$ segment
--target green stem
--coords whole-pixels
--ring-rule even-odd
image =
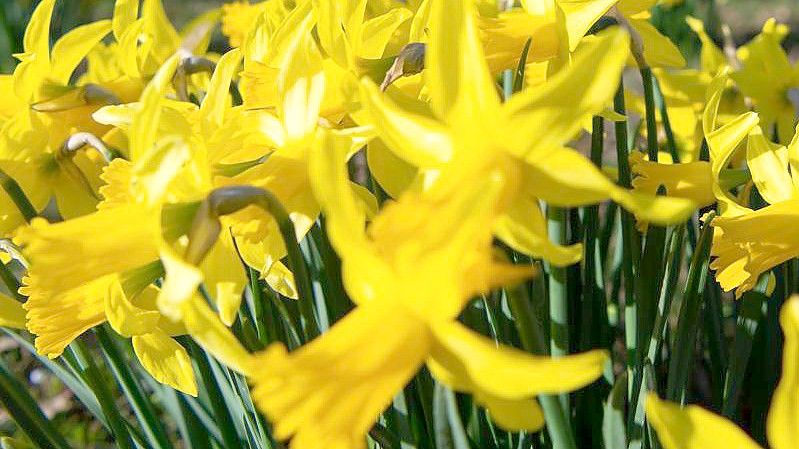
[[[682,258],[682,249],[685,237],[685,225],[681,225],[673,231],[670,240],[666,266],[663,273],[664,282],[661,289],[651,334],[646,345],[646,354],[641,366],[650,366],[656,363],[668,322],[668,318],[673,298],[673,292],[679,277]],[[643,437],[644,419],[644,411],[642,397],[647,389],[644,372],[639,370],[636,377],[633,381],[633,393],[630,399],[630,409],[633,415],[630,431],[630,447],[640,447]]]
[[[744,380],[758,326],[764,315],[763,305],[768,299],[764,293],[768,279],[768,275],[763,275],[755,289],[744,293],[738,304],[739,310],[733,344],[730,353],[730,358],[725,377],[722,407],[722,413],[726,418],[734,419],[740,393],[740,387]]]
[[[193,361],[195,362],[202,388],[210,403],[212,413],[220,431],[223,445],[227,449],[236,449],[240,448],[242,444],[238,436],[234,422],[225,402],[222,391],[217,383],[206,355],[199,346],[187,339],[181,339],[188,347]]]
[[[523,348],[530,353],[541,355],[547,354],[548,343],[544,335],[543,329],[534,311],[529,298],[525,296],[526,289],[522,286],[507,289],[507,295],[511,311]],[[549,395],[542,395],[538,398],[544,412],[548,430],[554,449],[577,449],[574,433],[568,421],[563,405],[557,396]]]
[[[654,162],[658,162],[658,134],[655,105],[654,84],[654,78],[650,67],[642,67],[640,71],[642,78],[644,93],[646,122],[647,136],[647,153],[650,161]]]
[[[453,392],[441,383],[436,383],[434,392],[433,401],[435,433],[436,448],[441,449],[469,449],[470,445],[460,417],[455,395]]]
[[[630,381],[634,378],[638,360],[637,333],[637,308],[635,294],[635,276],[637,272],[637,261],[640,256],[638,249],[634,248],[636,238],[632,214],[620,208],[622,239],[622,264],[624,283],[625,315],[625,343],[627,350],[627,367],[631,372],[629,377]],[[615,122],[617,157],[620,186],[627,188],[631,188],[631,172],[629,162],[628,132],[626,121]],[[626,116],[623,79],[620,84],[614,99],[614,111]],[[631,389],[627,393],[631,395]]]
[[[0,168],[0,183],[3,189],[7,193],[18,209],[26,221],[29,222],[38,215],[34,207],[18,183],[4,171]]]
[[[666,397],[669,401],[684,403],[689,376],[692,366],[696,337],[699,325],[699,318],[706,281],[713,230],[711,223],[714,216],[710,216],[701,232],[689,269],[675,333],[674,345],[672,349],[672,356],[669,363]]]
[[[92,356],[82,341],[78,339],[69,345],[70,350],[91,389],[95,394],[108,423],[117,445],[121,449],[133,449],[134,445],[126,424],[102,375]]]
[[[28,392],[28,387],[22,384],[8,369],[4,361],[0,358],[0,402],[16,423],[19,429],[38,447],[42,449],[72,449],[64,437],[57,431]]]
[[[270,324],[271,316],[267,313],[265,301],[257,270],[247,267],[250,292],[252,296],[253,308],[253,319],[258,340],[261,345],[265,346],[277,339],[270,335],[273,328]]]
[[[674,163],[680,163],[680,157],[677,148],[676,139],[671,124],[666,102],[659,84],[656,79],[654,81],[655,99],[656,105],[661,114],[666,140],[666,144]]]
[[[548,280],[550,327],[550,355],[555,358],[567,355],[570,347],[569,334],[569,310],[568,277],[567,268],[550,265]],[[567,231],[566,210],[561,208],[549,205],[547,211],[549,238],[555,244],[564,246],[567,242]],[[570,410],[568,393],[564,393],[559,396],[563,410]]]
[[[25,299],[23,295],[19,293],[20,284],[18,280],[9,267],[5,263],[0,262],[0,277],[7,288],[10,294],[16,298],[17,300],[22,301]]]
[[[127,362],[120,351],[107,327],[103,325],[95,328],[95,332],[100,346],[113,373],[120,385],[142,427],[145,436],[153,447],[157,449],[171,449],[172,446],[162,425],[152,405],[146,396],[140,384],[132,374]]]

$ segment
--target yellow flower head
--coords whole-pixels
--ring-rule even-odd
[[[426,55],[425,77],[429,106],[406,101],[395,103],[368,81],[362,81],[361,91],[364,113],[356,119],[373,126],[385,147],[406,164],[392,163],[405,173],[408,165],[419,168],[421,176],[434,176],[441,166],[479,159],[490,165],[488,161],[504,159],[508,178],[519,177],[524,180],[515,196],[507,204],[508,210],[495,226],[497,236],[516,250],[562,266],[578,262],[582,252],[581,246],[562,247],[552,244],[546,236],[545,222],[538,205],[539,199],[557,206],[573,207],[596,203],[610,198],[654,222],[675,223],[687,217],[694,205],[685,199],[652,197],[619,188],[582,155],[563,146],[577,135],[585,119],[604,110],[610,102],[628,54],[628,35],[617,28],[605,31],[578,49],[573,61],[542,85],[522,92],[501,103],[484,57],[471,2],[445,7],[446,2],[433,2],[430,22],[431,36]]]
[[[254,27],[260,14],[267,9],[270,1],[263,1],[255,4],[251,4],[247,1],[236,1],[222,6],[222,33],[227,36],[232,47],[237,47],[241,46],[245,38]]]
[[[364,448],[365,434],[392,398],[425,362],[440,381],[459,391],[472,392],[478,402],[488,407],[494,420],[507,429],[539,429],[543,424],[542,412],[532,396],[542,392],[568,391],[592,381],[600,372],[606,355],[602,350],[556,360],[531,356],[514,349],[496,347],[494,343],[454,321],[470,296],[496,285],[509,283],[530,274],[530,268],[506,266],[494,262],[491,247],[491,227],[507,185],[502,170],[494,170],[471,182],[462,182],[460,167],[445,171],[430,190],[421,195],[408,194],[382,211],[365,232],[365,212],[350,187],[345,164],[349,140],[324,132],[312,163],[314,186],[327,215],[330,238],[341,257],[345,286],[358,306],[327,333],[290,354],[278,343],[258,356],[251,372],[254,400],[274,423],[276,438],[292,438],[291,447],[298,449],[316,447]]]

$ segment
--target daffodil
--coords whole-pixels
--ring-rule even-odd
[[[228,37],[229,42],[232,47],[238,47],[242,45],[246,37],[255,26],[260,15],[275,3],[283,3],[282,1],[276,2],[264,1],[252,4],[247,1],[234,1],[236,2],[227,3],[222,6],[222,33]]]
[[[97,154],[84,152],[74,153],[64,151],[64,146],[69,137],[78,132],[103,133],[103,127],[91,120],[91,112],[101,105],[137,94],[121,84],[100,86],[91,84],[72,86],[68,83],[76,67],[91,49],[111,31],[111,21],[105,20],[81,26],[66,34],[50,49],[49,27],[55,0],[48,0],[40,3],[35,10],[27,27],[24,42],[24,53],[16,56],[21,60],[12,77],[0,85],[3,89],[2,93],[15,107],[3,122],[0,132],[0,168],[18,182],[36,210],[42,210],[54,196],[60,213],[67,217],[82,215],[95,210],[101,165]]]
[[[762,274],[781,263],[799,255],[799,243],[792,240],[789,234],[779,229],[791,229],[798,194],[795,170],[789,170],[799,150],[799,139],[795,138],[789,148],[770,142],[760,127],[758,114],[751,112],[743,114],[723,126],[718,126],[717,113],[721,97],[726,84],[726,76],[723,72],[714,82],[704,117],[704,127],[711,158],[712,186],[721,214],[712,223],[715,228],[711,255],[715,257],[710,266],[716,273],[716,279],[725,291],[736,289],[736,296],[753,288]],[[727,168],[733,155],[740,149],[745,141],[747,166],[753,183],[762,198],[770,205],[758,210],[753,210],[737,200],[721,180],[723,170]]]
[[[174,56],[160,69],[143,94],[139,112],[130,125],[130,150],[132,161],[117,159],[106,167],[103,176],[107,183],[100,191],[104,199],[97,212],[51,225],[41,218],[19,231],[16,240],[31,263],[21,293],[26,295],[27,327],[36,337],[35,343],[38,351],[51,357],[57,357],[70,342],[88,329],[106,321],[121,335],[131,337],[137,354],[143,365],[156,379],[188,393],[197,394],[187,353],[171,336],[188,332],[201,345],[235,369],[245,366],[247,354],[198,294],[163,298],[174,293],[171,289],[180,273],[175,274],[169,256],[191,224],[191,203],[166,203],[188,155],[187,145],[174,135],[159,136],[157,124],[164,111],[164,95],[179,63],[179,56]],[[164,292],[148,286],[165,274]],[[81,254],[81,265],[73,264],[74,254]]]
[[[316,129],[322,120],[320,114],[328,87],[322,57],[311,33],[316,18],[309,9],[305,11],[295,10],[292,15],[304,13],[302,20],[295,24],[285,57],[287,62],[279,73],[272,89],[277,92],[280,102],[274,111],[258,111],[257,128],[265,137],[268,156],[261,162],[235,176],[216,179],[219,186],[247,185],[267,190],[276,197],[287,210],[294,224],[297,238],[302,239],[318,217],[320,209],[311,189],[308,171],[308,160]],[[292,275],[280,260],[286,256],[286,248],[275,220],[256,209],[250,208],[232,214],[227,218],[242,256],[249,265],[259,271],[274,289],[289,297],[297,297]]]
[[[722,51],[707,34],[701,21],[690,16],[685,20],[701,41],[700,67],[679,69],[656,67],[652,69],[664,101],[678,157],[683,164],[700,160],[700,150],[704,137],[702,125],[702,118],[707,101],[706,94],[712,81],[721,71],[730,69],[730,63]],[[718,113],[719,120],[724,123],[747,111],[743,97],[737,89],[726,89],[722,98]],[[628,110],[632,110],[643,116],[645,112],[644,99],[633,92],[626,92]],[[659,123],[665,122],[665,117],[661,117],[661,111],[656,111],[656,116]]]
[[[581,40],[593,25],[615,7],[621,20],[625,21],[640,38],[646,63],[652,67],[681,67],[685,65],[685,61],[676,46],[649,23],[649,10],[656,4],[656,0],[639,1],[623,0],[584,0],[572,1],[550,0],[546,1],[521,1],[521,8],[512,8],[506,11],[492,11],[487,14],[483,8],[479,24],[486,55],[492,73],[498,73],[502,70],[515,68],[526,42],[532,40],[527,60],[532,63],[544,63],[557,58],[568,59],[568,54],[575,51]]]
[[[483,56],[473,10],[468,2],[463,8],[434,1],[431,14],[431,35],[424,72],[430,105],[407,99],[402,103],[412,105],[408,110],[386,97],[368,80],[362,81],[361,96],[365,113],[355,119],[373,125],[381,141],[398,158],[421,171],[419,177],[435,177],[440,167],[459,160],[482,159],[489,166],[492,159],[507,158],[514,162],[505,166],[512,167],[524,180],[505,213],[495,226],[497,236],[516,250],[532,256],[543,258],[561,267],[581,260],[581,246],[562,247],[552,244],[546,237],[545,221],[538,205],[539,199],[552,205],[571,207],[592,204],[611,198],[650,221],[661,223],[674,223],[686,218],[694,206],[690,201],[674,198],[661,198],[635,193],[618,187],[581,154],[563,146],[576,135],[585,119],[604,110],[615,90],[627,56],[628,35],[617,28],[606,31],[577,53],[571,66],[565,68],[539,88],[525,90],[502,105]],[[409,180],[406,169],[400,166],[400,170],[376,170],[379,183],[398,185],[400,180],[383,181],[378,175],[397,173]],[[416,182],[413,188],[423,188],[423,182]]]
[[[652,195],[656,194],[662,185],[665,189],[665,195],[691,199],[699,207],[707,206],[716,202],[712,187],[713,178],[710,163],[703,161],[676,164],[670,163],[649,161],[644,159],[644,155],[638,151],[630,155],[631,170],[635,176],[632,182],[635,189]]]
[[[460,178],[467,173],[457,166],[442,175],[430,190],[422,194],[409,193],[385,208],[364,232],[365,212],[352,190],[346,170],[346,156],[351,144],[349,138],[323,131],[311,165],[315,190],[325,209],[330,237],[341,258],[346,289],[358,306],[322,336],[289,354],[282,344],[275,344],[256,357],[251,371],[254,400],[273,422],[276,438],[292,438],[291,446],[297,449],[315,447],[365,447],[365,434],[396,394],[425,363],[436,377],[455,390],[473,393],[476,401],[488,408],[495,422],[508,429],[540,429],[544,424],[541,410],[533,397],[538,394],[573,390],[593,381],[600,373],[607,354],[602,350],[556,359],[532,356],[512,348],[498,347],[493,341],[470,330],[455,320],[473,294],[531,275],[530,267],[514,267],[493,261],[491,226],[508,188],[516,182],[499,169],[483,172],[481,178]],[[390,333],[379,331],[391,327]]]
[[[675,404],[660,400],[656,395],[649,395],[646,399],[646,412],[648,420],[655,429],[660,440],[666,449],[708,449],[721,448],[758,449],[762,447],[731,421],[697,406],[682,408]],[[799,414],[799,404],[796,400],[796,392],[799,387],[799,309],[799,297],[793,296],[783,306],[779,319],[785,335],[785,342],[783,353],[782,377],[775,391],[767,417],[766,430],[769,445],[771,449],[790,449],[796,446],[796,421]]]
[[[743,67],[730,75],[745,95],[752,99],[756,110],[761,116],[763,129],[770,135],[776,131],[780,143],[787,144],[791,137],[796,120],[797,112],[791,100],[791,91],[799,88],[799,66],[792,65],[781,43],[789,31],[788,27],[778,23],[772,18],[765,23],[761,32],[751,41],[738,49],[737,55]]]

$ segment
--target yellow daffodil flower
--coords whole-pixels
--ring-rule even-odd
[[[459,158],[493,159],[512,158],[514,170],[524,174],[520,190],[495,228],[497,236],[516,250],[535,257],[541,257],[559,266],[571,264],[581,259],[581,246],[560,247],[551,243],[546,236],[545,221],[538,205],[538,198],[556,206],[572,207],[592,204],[611,198],[650,221],[661,223],[674,223],[686,219],[694,204],[684,199],[654,197],[631,192],[616,186],[585,157],[563,146],[576,135],[585,119],[604,110],[612,97],[627,57],[627,35],[617,28],[606,31],[576,55],[572,64],[539,88],[523,91],[502,105],[483,56],[473,12],[469,2],[462,8],[442,2],[433,2],[431,17],[431,36],[424,73],[430,102],[428,113],[423,112],[427,105],[413,106],[413,112],[406,110],[380,93],[370,81],[363,81],[361,94],[365,114],[357,120],[373,125],[385,146],[404,162],[422,170],[422,176],[434,177],[439,167]],[[395,179],[384,184],[399,184]]]
[[[190,204],[164,204],[188,154],[187,146],[173,135],[158,136],[158,123],[165,109],[163,96],[179,63],[179,57],[174,56],[162,67],[144,92],[139,110],[130,126],[130,150],[133,162],[117,158],[106,168],[103,176],[107,184],[100,191],[104,198],[96,213],[50,225],[41,218],[20,231],[15,239],[31,263],[22,291],[29,298],[24,306],[27,311],[27,327],[36,337],[37,351],[52,357],[58,356],[67,344],[91,327],[106,321],[121,335],[133,338],[134,348],[144,367],[158,380],[190,394],[197,394],[187,353],[170,336],[188,332],[202,346],[235,369],[244,370],[247,354],[205,302],[195,294],[163,299],[165,292],[147,286],[166,273],[164,289],[168,295],[176,277],[168,256],[175,240],[186,233],[192,220]],[[82,263],[78,265],[70,262],[76,253],[81,255]]]
[[[656,0],[639,1],[623,0],[586,0],[572,1],[550,0],[546,1],[522,1],[522,8],[515,8],[489,15],[482,14],[479,24],[485,48],[485,53],[492,73],[498,73],[502,70],[516,68],[519,58],[527,41],[533,39],[527,59],[532,63],[539,63],[563,56],[575,51],[581,40],[592,26],[615,6],[620,15],[641,38],[645,60],[650,67],[684,67],[685,61],[676,46],[649,23],[649,10],[656,4]]]
[[[79,132],[101,134],[107,129],[92,121],[90,113],[103,104],[128,99],[139,93],[124,83],[70,85],[70,78],[78,65],[90,50],[111,31],[111,21],[105,20],[81,26],[71,31],[59,39],[51,50],[49,28],[55,0],[45,0],[37,6],[26,29],[23,53],[16,56],[21,60],[9,82],[1,83],[3,97],[11,98],[16,107],[3,123],[0,133],[0,167],[18,182],[36,210],[42,210],[53,196],[62,216],[69,217],[82,215],[94,211],[98,198],[97,193],[101,163],[95,153],[65,151],[65,145],[70,136]],[[12,224],[2,231],[8,231],[14,228]]]
[[[246,37],[255,26],[260,15],[270,7],[274,3],[283,3],[282,1],[276,2],[264,1],[252,4],[247,1],[236,1],[231,3],[227,3],[222,6],[222,33],[228,37],[229,42],[232,47],[238,47],[242,45]]]
[[[652,195],[656,194],[661,185],[666,189],[665,195],[690,199],[699,207],[707,206],[716,202],[712,187],[713,178],[710,163],[702,161],[676,164],[648,161],[641,152],[635,152],[630,155],[631,170],[635,176],[632,182],[635,189]]]
[[[689,406],[681,409],[678,405],[660,400],[656,395],[649,395],[646,399],[646,414],[649,421],[655,429],[660,440],[666,449],[713,449],[717,448],[760,449],[759,445],[740,428],[730,421],[698,406]],[[780,320],[785,336],[782,377],[775,391],[767,417],[766,432],[769,444],[771,449],[790,449],[796,446],[796,421],[799,414],[799,403],[796,399],[796,392],[799,387],[799,297],[793,296],[783,306],[780,316]]]
[[[788,169],[799,150],[799,139],[795,138],[789,148],[769,142],[762,129],[758,126],[759,116],[751,111],[718,128],[717,112],[726,81],[726,75],[722,73],[714,82],[704,117],[704,126],[711,158],[712,185],[721,213],[712,223],[715,228],[711,255],[715,258],[709,266],[716,271],[716,279],[725,291],[735,289],[737,296],[754,287],[762,274],[781,263],[799,255],[799,242],[791,240],[789,233],[779,231],[789,228],[799,191],[795,171]],[[755,211],[741,204],[729,193],[721,179],[721,173],[728,166],[733,155],[744,141],[748,168],[754,185],[769,206]]]
[[[311,165],[315,190],[325,209],[331,240],[340,255],[346,288],[358,307],[319,338],[289,354],[282,344],[274,344],[256,358],[251,372],[254,400],[274,423],[275,437],[282,439],[291,438],[292,449],[319,447],[365,448],[365,434],[397,393],[425,362],[435,377],[455,390],[473,393],[476,401],[488,408],[495,422],[508,429],[540,429],[544,419],[534,395],[577,389],[598,377],[608,354],[601,350],[554,360],[527,354],[515,349],[500,346],[454,321],[472,294],[531,275],[530,267],[506,266],[493,261],[490,229],[508,187],[515,183],[501,170],[482,172],[480,178],[461,178],[461,167],[455,166],[453,172],[445,172],[430,190],[422,194],[409,193],[384,209],[364,233],[365,213],[353,194],[346,170],[346,154],[352,144],[347,139],[324,131]]]
[[[790,90],[799,88],[799,66],[792,65],[781,44],[789,31],[787,26],[779,24],[772,18],[765,23],[760,34],[747,44],[738,49],[737,55],[743,67],[730,75],[744,94],[751,98],[757,111],[761,116],[763,129],[770,135],[776,130],[780,143],[787,144],[790,140],[796,120],[797,113],[789,95]]]

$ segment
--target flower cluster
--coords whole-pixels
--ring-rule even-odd
[[[703,216],[712,235],[709,268],[722,288],[740,295],[775,279],[771,269],[799,256],[799,238],[790,231],[799,214],[799,140],[790,90],[799,86],[799,73],[780,45],[788,29],[772,20],[747,46],[720,50],[695,18],[687,22],[702,40],[701,68],[689,70],[678,48],[649,21],[656,0],[524,0],[518,5],[482,0],[270,0],[259,3],[230,3],[175,30],[158,0],[116,0],[112,18],[76,27],[51,44],[50,27],[56,0],[42,0],[30,18],[15,73],[0,76],[0,179],[0,231],[6,239],[2,261],[25,271],[18,284],[7,266],[8,295],[0,293],[0,326],[30,331],[39,354],[56,359],[85,332],[103,325],[129,341],[143,369],[155,380],[193,397],[202,392],[187,340],[248,381],[253,402],[271,423],[271,433],[295,448],[365,448],[367,435],[392,401],[421,370],[451,390],[468,394],[502,430],[537,432],[554,419],[536,398],[573,392],[612,372],[610,347],[558,349],[536,355],[498,342],[463,318],[473,299],[511,290],[546,271],[550,308],[555,307],[559,273],[595,257],[594,241],[562,238],[567,230],[552,232],[559,213],[611,201],[622,209],[622,232],[617,245],[642,258],[664,228],[684,225],[717,205],[717,213]],[[684,408],[646,395],[646,416],[667,449],[757,446],[728,422],[696,408]],[[768,436],[775,449],[790,448],[797,407],[797,299],[783,306],[782,323],[787,335],[783,377],[769,417]],[[603,121],[615,122],[618,170],[602,169]],[[625,130],[634,113],[646,118],[646,152],[628,148]],[[265,293],[287,311],[285,323],[265,323],[253,312]],[[628,306],[645,291],[634,278],[646,272],[643,262],[624,274]],[[311,281],[309,261],[327,244],[333,251],[324,254],[327,284]],[[641,70],[644,94],[622,86],[624,68]],[[212,33],[220,21],[230,49],[221,54],[209,50]],[[253,320],[258,336],[294,329],[253,346],[243,336]],[[585,130],[591,132],[599,157],[581,152]],[[631,385],[645,370],[630,370]]]

